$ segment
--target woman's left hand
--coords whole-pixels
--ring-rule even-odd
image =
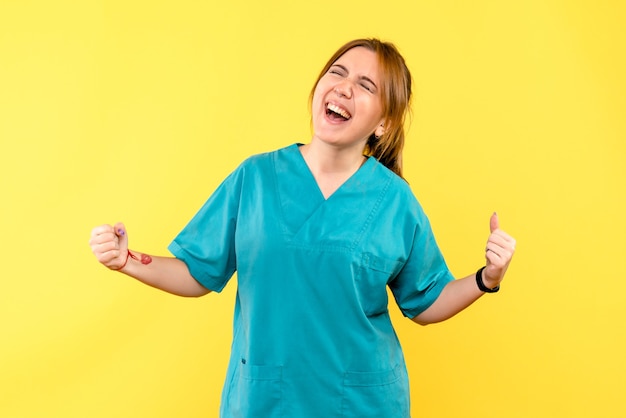
[[[503,279],[515,251],[516,240],[499,228],[499,221],[498,216],[495,212],[490,219],[490,229],[491,233],[487,243],[485,256],[486,258],[486,267],[483,272],[482,276],[485,286],[491,288],[495,288]]]

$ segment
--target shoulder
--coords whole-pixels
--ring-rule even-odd
[[[293,144],[276,150],[260,153],[252,155],[247,158],[239,165],[238,169],[248,170],[252,169],[261,169],[265,168],[269,165],[273,165],[276,159],[283,158],[287,155],[294,152],[294,150],[297,150],[297,144]]]
[[[378,176],[386,181],[386,197],[387,203],[394,203],[393,207],[417,220],[422,220],[426,217],[421,205],[408,182],[403,178],[399,176],[381,163],[377,161],[375,167]]]
[[[276,175],[276,168],[277,162],[286,160],[294,151],[298,151],[296,144],[276,150],[255,154],[250,156],[245,159],[230,173],[225,182],[230,183],[232,187],[241,188],[258,188],[272,181]]]
[[[413,202],[419,205],[412,189],[406,180],[395,173],[379,162],[374,159],[376,172],[377,176],[384,179],[387,183],[388,192],[390,196],[406,200],[408,202]]]

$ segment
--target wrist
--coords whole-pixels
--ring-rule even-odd
[[[487,293],[494,293],[500,290],[499,284],[495,284],[495,285],[488,280],[484,280],[483,272],[487,266],[480,268],[476,273],[476,282],[478,287],[480,291]]]
[[[112,269],[118,271],[122,271],[127,265],[129,261],[130,258],[139,262],[143,265],[147,265],[151,263],[153,258],[149,255],[141,253],[137,253],[141,256],[138,256],[129,250],[127,250],[127,252],[125,260],[121,267]]]
[[[118,271],[122,271],[126,266],[131,255],[130,251],[128,249],[123,263],[120,267],[115,268],[109,267],[111,270]]]

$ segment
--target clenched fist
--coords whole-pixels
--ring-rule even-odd
[[[89,243],[92,250],[98,261],[110,269],[115,270],[121,270],[125,265],[129,254],[128,249],[128,239],[124,225],[120,222],[113,226],[109,225],[102,225],[97,227],[92,230]]]

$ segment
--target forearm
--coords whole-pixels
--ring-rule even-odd
[[[416,323],[423,325],[440,322],[450,318],[465,309],[478,299],[485,293],[478,289],[476,282],[476,274],[474,273],[464,278],[452,281],[445,286],[440,295],[432,305],[423,312],[412,319]]]
[[[516,240],[500,229],[498,216],[495,212],[490,219],[490,234],[485,251],[486,266],[480,270],[481,274],[477,281],[477,272],[461,279],[455,280],[447,284],[435,302],[426,310],[412,319],[417,323],[424,325],[443,321],[455,315],[469,306],[485,293],[478,287],[478,281],[483,286],[483,290],[493,292],[503,279],[515,250]]]
[[[148,285],[175,295],[190,297],[198,297],[211,292],[192,277],[187,266],[182,260],[171,257],[151,257],[150,261],[146,264],[146,259],[142,262],[141,258],[142,254],[132,250],[131,253],[135,258],[129,257],[124,267],[119,271]]]

